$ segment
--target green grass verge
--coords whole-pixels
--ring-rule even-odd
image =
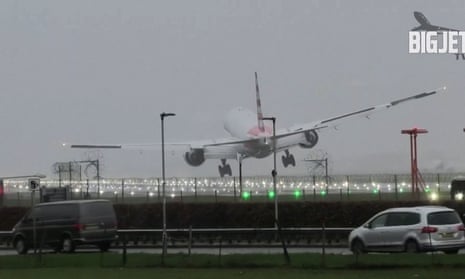
[[[323,279],[345,279],[368,278],[390,279],[394,278],[398,279],[411,278],[431,279],[442,278],[446,275],[452,278],[463,278],[465,269],[401,269],[379,270],[325,270],[291,269],[274,268],[266,269],[191,269],[168,268],[146,269],[139,269],[117,268],[108,269],[88,268],[83,269],[75,268],[45,268],[47,269],[0,270],[0,278],[29,279],[52,279],[59,278],[74,279],[89,278],[110,279],[128,278],[147,279],[158,278],[183,279],[187,278],[192,279],[219,279],[235,279],[239,278],[244,279],[274,279],[291,278],[298,279],[302,278]]]
[[[184,278],[222,279],[237,278],[269,279],[280,278],[315,278],[319,279],[340,278],[348,279],[357,278],[442,278],[446,273],[448,277],[457,278],[462,278],[465,273],[465,255],[419,254],[412,255],[406,254],[377,254],[363,255],[357,258],[352,255],[328,255],[324,256],[317,254],[290,254],[291,264],[287,265],[282,255],[271,254],[267,255],[262,254],[254,255],[249,254],[216,256],[212,255],[194,255],[190,256],[182,254],[168,255],[165,259],[165,266],[161,268],[161,256],[157,254],[128,254],[126,265],[122,267],[122,255],[115,253],[81,253],[79,254],[45,254],[40,258],[34,255],[20,256],[0,256],[0,278],[12,278],[19,279],[24,278],[45,279],[64,278],[68,279],[81,278],[110,278],[114,279],[123,278]]]

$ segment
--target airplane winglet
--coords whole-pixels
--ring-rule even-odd
[[[423,98],[428,96],[433,95],[441,91],[445,91],[447,89],[446,86],[443,86],[443,87],[436,89],[430,92],[426,92],[418,94],[408,97],[396,100],[389,103],[389,106],[394,106],[404,102],[409,101],[414,99],[418,99]]]

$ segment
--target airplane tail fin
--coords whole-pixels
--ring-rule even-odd
[[[255,76],[256,94],[257,111],[257,115],[258,127],[260,131],[261,132],[265,132],[264,122],[263,119],[263,115],[261,107],[261,101],[259,92],[258,77],[257,72],[255,72]]]
[[[431,25],[430,21],[425,17],[423,13],[416,11],[415,10],[414,15],[415,19],[423,26]]]

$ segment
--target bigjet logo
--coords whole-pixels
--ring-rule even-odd
[[[456,55],[456,61],[461,57],[465,61],[465,31],[462,31],[454,29],[432,25],[426,17],[420,12],[414,12],[414,16],[420,24],[420,26],[413,28],[409,33],[409,53],[432,54],[452,54]]]

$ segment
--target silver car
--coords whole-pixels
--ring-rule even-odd
[[[419,207],[399,208],[394,208],[383,211],[374,216],[361,226],[353,230],[349,236],[349,243],[351,251],[356,254],[367,252],[406,252],[413,253],[427,251],[442,251],[448,254],[456,254],[460,248],[465,247],[464,225],[456,211],[450,208],[439,206],[417,206]]]

